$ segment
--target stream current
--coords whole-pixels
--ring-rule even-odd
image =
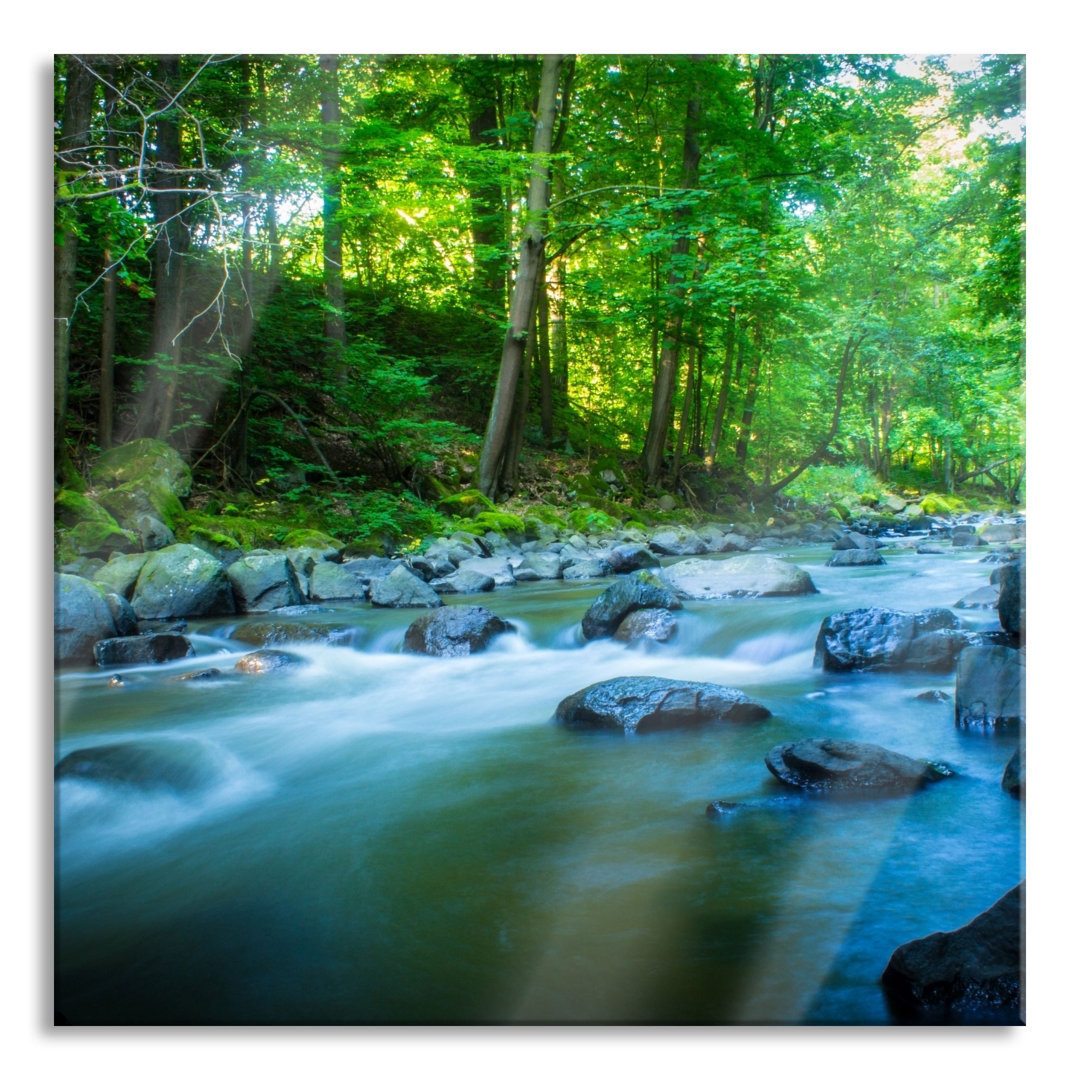
[[[175,682],[171,676],[216,666],[227,672],[239,654],[253,649],[231,635],[265,616],[188,622],[196,658],[122,671],[124,687],[109,686],[109,671],[65,673],[56,680],[57,761],[75,750],[138,740],[154,763],[148,783],[67,777],[56,782],[56,1008],[72,1024],[889,1024],[879,976],[898,944],[971,921],[1024,877],[1024,806],[999,787],[1018,734],[960,730],[953,724],[953,674],[831,674],[813,666],[813,646],[822,618],[837,611],[877,605],[911,611],[949,606],[987,582],[992,567],[970,548],[939,555],[884,550],[885,567],[824,567],[829,548],[799,546],[782,553],[811,573],[817,595],[685,603],[675,641],[647,652],[604,640],[582,645],[577,627],[590,602],[613,580],[525,584],[446,602],[483,604],[517,628],[475,657],[427,658],[399,652],[405,629],[419,612],[340,604],[289,619],[333,631],[335,642],[281,645],[306,663],[266,675]],[[774,714],[763,723],[626,737],[566,730],[551,719],[560,699],[593,682],[634,673],[717,683],[742,690]],[[776,743],[816,736],[851,738],[948,764],[958,775],[909,797],[851,801],[801,797],[772,778],[762,759]],[[969,630],[997,629],[996,610],[958,610]],[[744,805],[731,819],[712,820],[704,812],[714,798]],[[915,695],[937,688],[947,701],[919,701]]]

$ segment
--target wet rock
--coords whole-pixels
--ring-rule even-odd
[[[850,548],[836,551],[826,562],[825,566],[859,566],[884,565],[886,561],[876,550],[865,548]]]
[[[177,617],[198,617],[231,614],[235,611],[233,590],[225,568],[220,561],[194,545],[177,544],[159,550],[151,554],[141,569],[130,600],[138,619],[165,619]]]
[[[999,620],[1003,630],[1023,641],[1026,633],[1026,557],[1022,557],[1013,562],[1003,564],[1000,568],[999,580],[1000,586],[998,601]]]
[[[314,601],[355,600],[365,600],[368,594],[368,587],[356,576],[340,565],[332,562],[319,562],[314,565],[310,574],[308,584],[308,597]]]
[[[600,558],[582,558],[573,562],[562,571],[563,580],[584,580],[609,576],[612,572],[611,566]]]
[[[403,646],[404,652],[419,653],[434,656],[461,656],[485,650],[495,637],[514,630],[512,625],[482,606],[451,606],[420,616],[407,628]]]
[[[569,559],[564,560],[558,553],[533,551],[525,554],[517,568],[513,570],[515,580],[522,581],[555,580],[561,577],[564,563],[569,563]]]
[[[672,590],[665,587],[659,579],[645,570],[639,570],[619,579],[596,598],[582,619],[582,631],[586,641],[614,635],[620,624],[631,612],[641,609],[654,608],[677,610],[683,606]]]
[[[824,792],[879,792],[894,793],[910,791],[952,775],[946,766],[897,753],[875,744],[828,738],[810,738],[773,747],[766,756],[765,763],[771,773],[784,783],[806,790]]]
[[[307,643],[333,645],[346,645],[351,639],[355,630],[344,624],[334,624],[294,621],[286,619],[245,621],[237,626],[230,635],[230,639],[243,644],[261,647],[273,647],[282,645]]]
[[[501,557],[471,557],[462,561],[458,565],[459,573],[465,570],[491,578],[495,587],[511,586],[516,584],[516,579],[508,558]]]
[[[903,612],[884,608],[866,608],[834,614],[823,620],[815,645],[815,664],[819,664],[827,671],[850,671],[860,669],[905,669],[950,670],[961,650],[978,641],[978,635],[963,631],[958,617],[947,609],[937,608],[918,613]]]
[[[304,599],[294,566],[282,552],[261,554],[250,554],[235,561],[228,567],[226,572],[232,587],[237,611],[244,613],[265,612],[277,607],[298,604]]]
[[[940,542],[929,541],[918,544],[915,549],[918,554],[931,555],[943,554],[951,550],[951,546]]]
[[[957,602],[954,607],[958,609],[991,609],[997,607],[999,598],[999,590],[991,585],[987,585],[975,590]]]
[[[93,581],[106,589],[130,600],[138,576],[149,556],[149,551],[134,554],[116,555],[94,573]]]
[[[878,544],[874,538],[858,532],[850,531],[841,534],[836,540],[833,546],[836,551],[856,550],[873,551],[877,548]]]
[[[443,603],[442,598],[429,585],[413,574],[402,565],[398,565],[385,577],[372,580],[370,590],[371,603],[378,607],[404,608],[411,607],[437,607]]]
[[[1023,1024],[1025,971],[1021,938],[1025,915],[1025,882],[1020,884],[965,926],[952,932],[937,932],[901,945],[892,955],[882,976],[882,984],[890,1009],[899,1020],[930,1024]]]
[[[927,690],[920,693],[915,696],[918,701],[933,703],[940,703],[950,701],[950,696],[946,693],[937,689],[932,690]]]
[[[142,664],[158,664],[195,655],[195,651],[189,639],[183,635],[170,633],[152,634],[109,638],[98,641],[94,646],[94,660],[99,667]]]
[[[962,531],[954,528],[952,538],[952,546],[969,548],[972,547],[985,546],[986,542],[971,531]]]
[[[112,784],[122,784],[145,790],[163,789],[183,793],[203,787],[215,774],[213,759],[207,750],[196,739],[178,738],[164,738],[151,740],[131,740],[74,750],[59,761],[54,771],[57,782],[71,779]]]
[[[1011,757],[1006,766],[1002,778],[1001,786],[1007,793],[1019,799],[1025,799],[1026,773],[1026,755],[1023,747],[1018,747]]]
[[[465,594],[491,591],[495,586],[495,580],[490,576],[467,569],[461,569],[446,577],[436,579],[430,583],[437,594]]]
[[[370,587],[372,582],[386,577],[397,567],[401,565],[399,562],[382,556],[370,556],[361,558],[351,559],[342,563],[342,567],[348,572],[352,574],[363,584]]]
[[[616,678],[593,684],[562,700],[556,710],[555,719],[568,727],[642,734],[678,728],[694,727],[717,721],[742,722],[762,720],[771,715],[768,709],[752,701],[740,691],[710,683],[688,682],[645,676]]]
[[[254,652],[245,654],[238,659],[234,666],[234,670],[243,674],[256,674],[260,675],[301,665],[303,662],[299,657],[283,651],[271,649],[261,649]]]
[[[205,681],[213,680],[222,677],[223,673],[220,668],[213,667],[171,676],[165,681],[174,682]]]
[[[677,621],[669,610],[656,608],[637,609],[623,618],[614,634],[614,639],[629,644],[644,642],[656,642],[661,643],[669,641],[676,635],[678,627]]]
[[[660,566],[659,560],[656,556],[644,543],[627,543],[617,545],[602,553],[601,557],[615,574],[626,574],[642,569],[646,569]]]
[[[651,550],[662,556],[691,556],[705,553],[709,548],[707,542],[693,530],[686,527],[665,527],[657,530],[647,544]]]
[[[129,602],[117,593],[113,592],[106,592],[105,599],[112,615],[115,628],[115,635],[121,637],[134,635],[140,632],[139,623]]]
[[[683,599],[714,599],[732,596],[776,596],[809,594],[817,591],[807,572],[785,560],[769,556],[749,554],[736,556],[723,560],[687,559],[664,568],[659,573],[660,580]]]
[[[979,534],[982,540],[988,544],[1008,543],[1024,537],[1025,533],[1024,527],[1019,525],[1002,523],[987,525]]]
[[[959,655],[956,674],[955,713],[956,724],[965,727],[972,726],[995,727],[1024,720],[1025,713],[1026,657],[1024,651],[997,645],[966,647]]]
[[[118,633],[112,610],[103,588],[79,576],[59,573],[54,576],[54,661],[57,666],[88,664],[93,663],[95,643],[102,639],[112,637]]]

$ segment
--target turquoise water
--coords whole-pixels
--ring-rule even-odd
[[[519,632],[477,657],[438,659],[399,654],[398,645],[414,613],[344,605],[304,619],[337,641],[288,646],[307,663],[273,675],[175,683],[168,676],[213,665],[226,669],[247,646],[234,639],[240,620],[192,622],[196,659],[124,672],[125,687],[113,688],[101,671],[59,677],[57,760],[76,749],[139,740],[162,778],[156,786],[64,778],[56,794],[56,1004],[69,1022],[89,1024],[889,1024],[878,979],[894,948],[912,938],[966,924],[1024,876],[1023,807],[998,786],[1018,736],[957,731],[950,704],[915,701],[922,689],[953,690],[951,675],[826,675],[811,664],[817,627],[832,612],[874,604],[912,610],[951,605],[987,580],[991,567],[971,551],[932,556],[885,552],[885,567],[826,568],[826,548],[796,548],[787,555],[812,573],[818,595],[687,603],[673,644],[644,653],[603,640],[582,646],[575,627],[604,584],[536,583],[471,598],[512,621]],[[763,724],[623,738],[565,731],[551,721],[560,699],[594,681],[631,673],[711,681],[743,690],[774,713]],[[849,802],[791,797],[767,771],[762,757],[776,743],[820,734],[859,739],[950,764],[959,775],[911,797]],[[744,804],[739,814],[718,823],[704,813],[713,798]],[[970,629],[994,628],[995,612],[957,611]]]

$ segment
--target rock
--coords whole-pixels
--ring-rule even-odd
[[[344,624],[331,624],[291,621],[287,620],[256,620],[243,621],[230,633],[230,639],[243,644],[261,647],[270,647],[300,643],[343,645],[352,640],[354,629]]]
[[[901,513],[906,510],[908,503],[901,497],[892,494],[884,493],[879,503],[892,513],[896,514]]]
[[[644,608],[633,611],[623,618],[614,634],[616,640],[630,644],[642,642],[667,642],[675,636],[678,628],[677,621],[670,611],[662,608]]]
[[[103,566],[94,573],[93,580],[107,590],[130,600],[139,574],[149,556],[148,552],[129,554],[119,554],[113,557]]]
[[[1018,637],[1023,642],[1026,632],[1026,557],[1022,557],[1014,562],[1004,564],[1000,567],[999,582],[998,612],[1001,626],[1008,633]]]
[[[405,635],[403,651],[434,656],[464,656],[486,649],[493,639],[502,633],[513,632],[513,626],[484,607],[478,606],[451,606],[422,615],[409,626]]]
[[[234,670],[244,674],[264,674],[300,665],[302,662],[299,657],[283,651],[272,649],[261,649],[254,652],[242,655],[235,663]]]
[[[316,529],[297,529],[286,535],[282,542],[282,547],[287,549],[306,550],[311,552],[316,562],[320,561],[341,562],[345,545],[332,536]]]
[[[663,494],[658,500],[657,504],[660,510],[665,512],[669,512],[675,509],[678,505],[677,501],[671,494]]]
[[[688,682],[645,676],[616,678],[593,684],[562,700],[556,710],[556,720],[570,727],[643,734],[676,728],[693,727],[716,721],[746,722],[764,719],[771,715],[767,709],[751,700],[740,691],[710,683]]]
[[[879,546],[874,538],[858,532],[849,531],[841,534],[836,540],[833,546],[836,551],[856,550],[873,551]]]
[[[618,580],[595,599],[582,620],[582,631],[586,641],[614,635],[620,624],[627,615],[634,611],[647,608],[680,609],[682,605],[678,597],[661,583],[659,579],[645,570],[639,570]]]
[[[562,574],[563,580],[582,580],[609,576],[612,572],[611,566],[603,560],[598,558],[582,558],[572,563],[563,570]]]
[[[917,545],[915,549],[917,554],[926,554],[930,555],[943,554],[951,549],[951,545],[938,542],[924,542]]]
[[[166,443],[151,439],[139,439],[102,453],[91,470],[91,479],[98,491],[98,500],[124,528],[137,531],[139,519],[144,516],[152,517],[171,530],[182,508],[179,500],[191,490],[191,471],[178,453]]]
[[[806,790],[824,792],[845,792],[880,791],[893,793],[910,791],[952,775],[947,766],[906,756],[874,744],[827,738],[810,738],[773,747],[766,756],[765,763],[771,773],[784,783]]]
[[[556,580],[561,577],[564,561],[558,553],[533,551],[525,554],[520,564],[513,572],[515,579],[521,581]]]
[[[1023,526],[1002,523],[987,525],[979,534],[982,540],[988,544],[1008,543],[1024,537],[1025,531]]]
[[[998,607],[999,589],[989,585],[975,590],[957,602],[954,607],[958,609],[989,609]]]
[[[1023,1024],[1025,971],[1021,938],[1025,917],[1025,883],[1023,882],[962,928],[949,932],[938,932],[909,942],[895,949],[881,978],[889,1008],[902,1020],[933,1024]]]
[[[324,561],[315,564],[310,574],[308,584],[308,596],[313,601],[354,600],[365,600],[368,594],[368,588],[353,574],[337,563]]]
[[[117,742],[79,749],[64,756],[55,767],[54,774],[58,782],[69,779],[112,784],[122,784],[145,790],[163,789],[178,793],[188,792],[204,786],[216,773],[212,756],[196,738],[165,738]]]
[[[927,690],[915,695],[915,699],[919,701],[934,703],[942,703],[950,700],[950,696],[946,693],[940,690],[935,689],[933,690]]]
[[[136,615],[141,619],[214,616],[235,613],[235,604],[232,587],[224,565],[200,548],[187,544],[176,544],[152,553],[144,564],[135,584],[131,602]]]
[[[975,725],[993,727],[1024,720],[1025,705],[1026,658],[1023,651],[998,645],[968,647],[961,652],[957,663],[955,701],[955,719],[959,726],[966,727]]]
[[[458,571],[466,570],[489,577],[493,580],[495,587],[507,586],[516,584],[516,579],[509,562],[505,557],[472,557],[461,561],[458,565]]]
[[[669,556],[685,556],[703,554],[708,550],[708,543],[690,528],[669,526],[658,529],[648,543],[649,548],[660,555]]]
[[[144,552],[150,552],[170,545],[176,542],[175,534],[169,527],[152,515],[144,514],[139,517],[136,523],[136,529]]]
[[[54,575],[54,663],[59,666],[93,663],[95,643],[102,639],[116,636],[117,629],[112,611],[102,587],[75,575],[58,573]]]
[[[825,566],[857,566],[884,565],[886,561],[876,550],[856,547],[854,548],[838,550],[826,561]]]
[[[858,669],[904,669],[949,670],[961,650],[978,640],[977,635],[962,631],[959,618],[947,609],[937,608],[918,613],[903,612],[884,608],[867,608],[838,613],[823,619],[815,645],[815,664],[819,664],[827,671],[850,671]]]
[[[986,541],[977,536],[973,532],[961,531],[954,529],[952,537],[952,547],[972,547],[985,546]]]
[[[380,556],[370,556],[361,558],[351,559],[342,564],[343,569],[355,576],[362,585],[370,586],[373,581],[386,577],[397,567],[402,564],[392,559]]]
[[[720,553],[737,552],[748,552],[752,546],[752,540],[746,535],[733,531],[725,535],[715,550]]]
[[[274,608],[302,602],[303,596],[295,569],[284,553],[279,552],[275,554],[250,554],[239,559],[230,565],[226,572],[232,587],[237,611],[244,613],[266,612]]]
[[[612,572],[619,574],[631,573],[637,570],[660,566],[659,560],[647,546],[641,543],[623,543],[615,546],[602,553],[600,557],[610,567]]]
[[[490,591],[496,586],[493,577],[468,569],[460,569],[447,577],[435,579],[431,584],[434,591],[438,594],[465,594]]]
[[[1001,783],[1002,788],[1009,794],[1020,799],[1025,799],[1025,776],[1026,772],[1025,751],[1023,747],[1018,747],[1009,760],[1005,768]]]
[[[195,651],[189,639],[181,634],[160,633],[133,636],[107,638],[94,643],[94,660],[99,667],[141,664],[157,664],[195,655]]]
[[[817,591],[807,572],[782,559],[764,555],[736,555],[726,560],[687,559],[659,570],[660,580],[684,599],[715,599],[730,596],[770,596],[807,594]]]
[[[223,672],[218,668],[208,668],[190,672],[184,673],[168,677],[166,681],[173,682],[204,681],[218,678],[222,676]]]
[[[138,620],[128,600],[114,592],[105,592],[105,599],[113,618],[116,635],[123,637],[135,635],[141,631]]]
[[[429,585],[413,574],[402,565],[398,565],[386,577],[374,579],[371,584],[370,595],[371,602],[374,606],[398,608],[413,607],[438,607],[444,602]]]

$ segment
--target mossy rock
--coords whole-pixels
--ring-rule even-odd
[[[568,525],[572,530],[582,533],[596,534],[613,531],[621,526],[621,520],[613,518],[603,511],[592,507],[580,507],[571,511],[568,517]]]
[[[57,533],[55,555],[56,565],[64,565],[74,562],[81,556],[108,558],[113,552],[132,552],[140,550],[140,541],[134,533],[122,529],[114,522],[84,521],[69,529]]]
[[[955,498],[939,494],[930,494],[923,499],[919,505],[924,514],[934,516],[946,516],[956,512],[962,507],[962,501]]]
[[[509,513],[497,511],[485,511],[477,514],[471,524],[482,529],[481,535],[489,529],[505,537],[508,533],[525,534],[525,524],[519,516]]]
[[[483,512],[496,512],[496,506],[491,500],[476,489],[468,489],[440,500],[438,504],[439,508],[449,513],[464,517],[474,517]]]
[[[137,481],[133,481],[98,493],[98,500],[115,518],[119,523],[133,529],[137,526],[139,518],[145,515],[157,518],[173,530],[183,510],[179,497],[163,483],[154,486]]]
[[[558,528],[566,527],[566,518],[548,505],[531,506],[528,513],[523,517],[527,528],[532,521]]]
[[[176,495],[182,497],[191,492],[191,470],[177,451],[167,444],[155,439],[138,439],[103,453],[91,469],[91,479],[96,486],[117,487],[129,484],[156,486],[162,482]]]
[[[84,523],[92,522],[119,528],[119,524],[111,514],[96,501],[78,492],[66,489],[59,491],[54,500],[54,519],[57,525],[69,529]]]
[[[184,511],[173,528],[178,542],[191,542],[197,539],[207,541],[224,548],[236,548],[248,550],[260,547],[276,547],[283,527],[278,523],[231,515],[211,515],[189,510]]]
[[[316,529],[296,529],[286,535],[281,541],[281,545],[286,548],[303,547],[340,551],[344,545],[336,538],[326,533]]]

